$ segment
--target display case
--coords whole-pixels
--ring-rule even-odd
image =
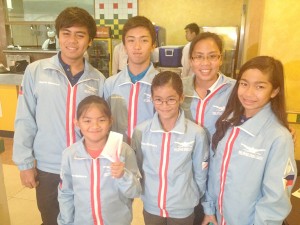
[[[112,39],[110,38],[95,38],[93,41],[92,46],[88,47],[89,62],[97,69],[106,77],[109,77],[111,73],[112,63]]]

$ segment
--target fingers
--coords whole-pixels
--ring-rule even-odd
[[[20,171],[20,176],[22,185],[26,186],[24,187],[32,188],[36,188],[40,182],[36,181],[37,174],[36,169],[33,168],[31,169]]]
[[[124,174],[124,163],[120,162],[113,162],[115,163],[111,163],[111,176],[114,178],[121,178]]]

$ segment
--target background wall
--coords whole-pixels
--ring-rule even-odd
[[[163,0],[165,1],[157,0],[139,0],[139,9],[138,7],[139,14],[147,17],[157,25],[166,28],[166,39],[167,45],[182,45],[186,44],[184,27],[190,23],[195,22],[200,26],[239,26],[241,22],[241,13],[243,0],[208,0],[210,1],[202,0]]]
[[[259,42],[258,53],[260,55],[270,55],[281,60],[284,66],[285,74],[285,81],[287,105],[287,110],[292,113],[289,115],[291,120],[298,122],[298,124],[290,124],[296,131],[297,140],[296,145],[296,158],[300,161],[300,94],[299,90],[300,86],[300,31],[299,29],[300,25],[300,5],[298,0],[279,1],[269,0],[265,0],[264,8],[264,13],[262,14],[261,33]]]

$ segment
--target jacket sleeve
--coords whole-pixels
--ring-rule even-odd
[[[264,224],[281,225],[283,221],[288,215],[291,209],[291,205],[290,198],[292,188],[295,182],[297,171],[295,162],[294,157],[294,145],[290,133],[289,136],[285,135],[276,138],[269,153],[265,168],[261,191],[262,196],[257,203],[255,209],[255,219],[254,224]]]
[[[193,155],[193,164],[194,176],[199,190],[200,198],[204,195],[206,188],[207,176],[208,168],[209,152],[209,148],[207,136],[204,130],[202,129],[198,131],[196,137],[195,141],[195,145]]]
[[[122,150],[121,161],[125,161],[125,169],[123,177],[120,179],[118,179],[118,186],[120,191],[128,198],[132,198],[139,197],[141,193],[141,187],[140,180],[141,176],[138,168],[135,154],[131,147],[129,146],[125,143],[124,142],[122,146]]]
[[[34,141],[37,131],[37,126],[35,117],[36,115],[36,105],[37,101],[34,93],[35,89],[35,84],[30,69],[29,70],[30,64],[26,69],[24,75],[22,83],[19,92],[17,108],[15,122],[15,129],[13,149],[13,160],[20,170],[25,170],[30,169],[34,167],[34,160],[33,145]]]
[[[58,188],[58,199],[60,211],[59,215],[57,220],[59,225],[73,225],[74,223],[74,212],[75,214],[74,197],[73,186],[71,172],[69,162],[68,151],[65,150],[63,153],[62,160],[60,176],[60,182]]]

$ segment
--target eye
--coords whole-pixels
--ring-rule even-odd
[[[240,81],[239,84],[239,86],[246,87],[247,85],[247,83],[242,81]]]
[[[257,85],[256,88],[257,89],[264,89],[265,87],[261,85]]]
[[[208,55],[208,59],[211,60],[217,60],[219,56],[220,55],[214,54],[210,54],[212,55]]]

